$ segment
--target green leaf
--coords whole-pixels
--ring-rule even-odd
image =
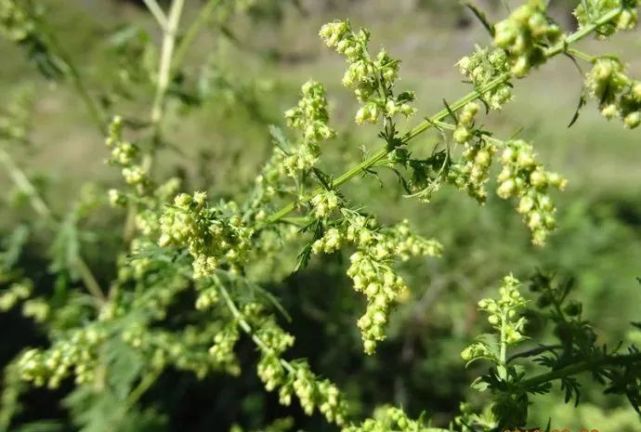
[[[580,115],[581,109],[587,104],[587,100],[585,96],[586,95],[581,95],[576,109],[574,114],[572,118],[567,127],[570,128],[575,124],[578,119]]]
[[[476,6],[470,2],[466,2],[464,5],[472,12],[485,28],[493,38],[495,34],[495,29],[493,25],[488,21],[486,14],[482,11]]]
[[[56,432],[65,430],[64,425],[57,421],[53,420],[43,420],[41,421],[31,422],[13,429],[16,432]]]
[[[506,381],[508,377],[507,369],[503,365],[499,365],[496,367],[498,376],[502,381]]]
[[[489,383],[485,381],[482,377],[476,378],[475,381],[469,386],[473,389],[480,392],[485,392],[489,387]]]
[[[319,169],[313,166],[312,171],[315,176],[326,190],[332,190],[333,188],[332,184],[333,184],[331,177]]]
[[[71,212],[60,225],[54,240],[49,250],[49,254],[51,258],[51,262],[48,269],[53,273],[68,272],[72,280],[77,280],[79,276],[76,269],[76,264],[79,258],[79,250],[80,248],[76,223],[75,212]]]
[[[24,225],[18,225],[7,239],[3,242],[4,252],[0,253],[0,266],[6,271],[11,270],[17,262],[29,235],[29,229]]]
[[[268,126],[271,137],[272,136],[274,144],[287,154],[289,154],[290,143],[285,135],[282,130],[282,129],[277,126],[273,125]]]

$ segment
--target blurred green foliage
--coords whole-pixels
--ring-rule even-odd
[[[639,132],[622,131],[587,112],[571,130],[566,129],[581,89],[568,89],[556,96],[572,64],[537,71],[537,77],[517,90],[517,99],[492,126],[512,134],[515,124],[527,127],[548,165],[568,176],[571,186],[559,201],[558,229],[545,249],[534,248],[510,205],[491,197],[483,208],[460,194],[440,194],[429,207],[404,199],[368,180],[347,186],[345,194],[358,197],[390,222],[407,217],[425,236],[437,235],[447,251],[442,259],[412,263],[404,269],[412,297],[394,313],[390,338],[375,357],[363,357],[355,323],[363,307],[342,271],[346,257],[340,254],[312,261],[311,266],[269,287],[292,317],[286,328],[298,337],[292,355],[308,358],[314,371],[330,377],[362,406],[357,407],[364,416],[379,404],[398,404],[414,417],[425,411],[437,422],[446,423],[458,412],[458,401],[471,394],[468,385],[478,371],[465,369],[458,353],[487,326],[475,303],[493,291],[508,270],[525,279],[539,268],[575,282],[585,313],[595,324],[599,338],[613,346],[629,337],[630,322],[640,320],[641,289],[634,276],[641,275],[641,208]],[[319,23],[348,12],[353,20],[372,23],[377,39],[409,61],[405,66],[408,85],[419,94],[419,113],[441,105],[441,99],[458,93],[457,76],[452,65],[484,31],[476,23],[463,29],[441,21],[441,14],[464,13],[450,1],[418,1],[390,20],[388,2],[363,0],[308,8],[308,2],[267,2],[206,31],[188,57],[187,68],[201,68],[192,60],[207,58],[207,65],[188,78],[191,93],[170,92],[172,111],[168,124],[170,146],[160,156],[161,169],[184,178],[190,189],[203,189],[226,196],[243,192],[270,149],[269,124],[283,124],[281,112],[294,103],[299,83],[312,74],[326,79],[334,123],[350,118],[353,106],[346,91],[339,89],[340,63],[321,53],[315,34]],[[0,41],[0,96],[25,83],[33,83],[37,96],[34,123],[38,125],[33,148],[20,148],[18,153],[38,178],[55,211],[61,213],[84,180],[108,183],[114,174],[101,163],[106,156],[101,137],[86,126],[86,115],[66,86],[39,80],[15,46]],[[185,372],[167,371],[142,398],[143,412],[126,430],[228,430],[234,423],[255,431],[281,417],[291,416],[300,430],[326,430],[320,416],[304,417],[298,408],[283,409],[252,373],[237,378],[220,375],[200,380]],[[107,1],[51,0],[51,25],[59,30],[66,49],[86,73],[104,107],[120,106],[135,114],[140,100],[125,93],[113,98],[112,82],[130,84],[157,54],[144,48],[145,38],[155,38],[150,16],[143,10]],[[553,427],[596,428],[601,431],[634,432],[641,428],[637,414],[625,409],[625,400],[605,400],[588,380],[580,409],[558,404],[557,395],[543,397],[533,414],[543,426],[551,416]],[[14,423],[19,431],[69,430],[69,417],[93,417],[86,423],[106,421],[93,411],[84,411],[81,393],[59,406],[54,403],[70,391],[69,384],[55,391],[31,390],[23,396],[24,408]],[[108,214],[96,214],[82,227],[94,235],[81,238],[82,249],[102,281],[111,278],[118,242],[112,235],[121,222]],[[0,361],[6,362],[25,346],[44,343],[38,329],[15,313],[0,315],[3,332]],[[376,146],[360,131],[342,130],[328,149],[327,170],[332,172]],[[58,283],[46,266],[42,239],[34,236],[20,260],[44,295],[56,291]],[[9,236],[27,211],[17,194],[3,194],[2,238]],[[616,48],[631,58],[631,68],[641,73],[638,34],[627,37]],[[253,345],[242,340],[239,350],[243,368],[253,368],[257,356]],[[292,251],[289,261],[269,270],[275,282],[292,268],[297,251]],[[141,60],[140,64],[123,64],[132,49]],[[394,184],[395,176],[381,172],[382,183]],[[8,180],[0,173],[3,192],[11,189]],[[175,129],[177,112],[187,114]]]

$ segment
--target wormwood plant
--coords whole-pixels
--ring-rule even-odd
[[[154,167],[157,153],[165,147],[165,123],[168,100],[181,92],[184,56],[202,28],[213,20],[224,20],[247,5],[230,1],[208,0],[187,28],[181,26],[185,0],[173,0],[166,11],[154,0],[144,0],[163,35],[159,51],[149,39],[134,38],[120,48],[142,54],[143,64],[123,64],[123,75],[131,86],[152,91],[148,120],[140,121],[132,114],[113,112],[112,104],[99,104],[48,25],[43,3],[27,0],[0,0],[0,32],[23,48],[48,78],[72,83],[107,142],[110,164],[122,174],[122,184],[101,194],[89,189],[59,218],[14,156],[17,146],[29,141],[29,96],[22,92],[3,108],[0,119],[0,161],[21,196],[36,212],[41,223],[22,226],[6,239],[0,260],[1,310],[20,307],[23,315],[39,324],[49,340],[46,346],[25,349],[5,369],[0,419],[3,428],[9,429],[21,405],[20,394],[32,386],[55,389],[73,381],[73,389],[65,401],[75,425],[85,430],[140,430],[160,427],[163,416],[138,402],[168,368],[187,371],[201,378],[214,374],[242,374],[236,347],[242,337],[253,341],[259,354],[257,373],[267,391],[277,392],[281,405],[299,404],[307,415],[316,412],[345,432],[372,431],[486,431],[531,426],[527,418],[533,395],[548,393],[559,383],[567,401],[580,399],[579,374],[590,374],[608,393],[624,395],[636,411],[641,410],[641,354],[635,345],[613,349],[598,344],[594,330],[583,316],[580,302],[569,300],[570,288],[541,273],[528,282],[534,299],[526,298],[521,281],[510,275],[503,280],[497,297],[480,300],[478,309],[487,314],[491,332],[481,336],[460,354],[465,363],[481,361],[488,366],[472,387],[485,395],[483,406],[462,403],[460,414],[448,424],[432,425],[427,414],[411,420],[401,407],[382,406],[366,419],[358,419],[355,404],[330,378],[316,374],[305,359],[292,359],[287,351],[296,343],[280,316],[280,304],[264,285],[264,269],[292,248],[300,248],[297,270],[302,270],[315,255],[346,253],[349,258],[344,270],[366,306],[357,323],[365,355],[374,355],[385,339],[391,313],[408,295],[401,264],[420,256],[435,259],[448,252],[437,239],[423,237],[405,219],[389,225],[341,192],[341,186],[362,175],[389,169],[398,175],[404,196],[429,204],[432,196],[449,184],[482,204],[487,200],[489,179],[496,175],[498,197],[512,201],[537,246],[543,246],[555,227],[554,190],[563,190],[567,180],[539,163],[534,145],[521,136],[502,140],[483,127],[482,117],[491,111],[498,111],[513,99],[512,88],[542,65],[564,55],[588,64],[583,99],[593,99],[606,119],[618,119],[630,130],[641,124],[641,82],[626,75],[624,63],[615,57],[592,56],[575,48],[575,43],[591,35],[604,39],[637,25],[638,0],[582,0],[576,5],[577,31],[567,33],[547,15],[547,1],[529,0],[498,23],[490,23],[477,11],[493,40],[491,46],[479,47],[456,64],[472,90],[433,115],[421,117],[413,128],[404,128],[405,119],[418,117],[414,93],[399,84],[400,61],[385,51],[370,48],[370,33],[345,21],[330,22],[319,30],[322,41],[347,61],[342,83],[359,101],[354,123],[376,125],[382,146],[343,173],[324,172],[319,165],[324,149],[339,137],[331,125],[325,88],[318,80],[302,84],[298,103],[284,114],[288,130],[271,127],[274,150],[246,192],[232,199],[213,196],[204,191],[186,192],[179,178],[160,178]],[[82,222],[100,203],[101,195],[122,212],[125,228],[113,279],[96,278],[82,255]],[[53,234],[51,271],[57,276],[55,295],[41,294],[30,274],[19,266],[21,252],[32,230]],[[527,341],[526,316],[538,316],[553,327],[556,343]],[[440,137],[427,159],[413,156],[412,141],[431,130]],[[286,419],[264,430],[286,430],[292,424]]]

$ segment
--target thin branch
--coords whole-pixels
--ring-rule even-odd
[[[131,392],[127,398],[125,405],[127,409],[131,409],[151,386],[153,385],[160,375],[163,369],[155,369],[144,377],[138,384]]]
[[[589,63],[593,63],[595,61],[596,57],[579,50],[574,48],[567,48],[567,53],[573,56],[585,61]]]
[[[29,203],[38,215],[53,225],[59,225],[59,221],[55,217],[36,189],[32,182],[27,177],[22,169],[18,166],[10,155],[4,149],[0,148],[0,162],[5,168],[10,178],[16,185],[29,199]],[[82,258],[78,256],[74,263],[77,270],[83,283],[87,289],[100,303],[104,303],[106,300],[105,296],[91,270]]]
[[[563,347],[560,345],[542,345],[531,349],[513,354],[508,358],[507,362],[510,363],[518,358],[530,357],[546,352],[553,352],[558,349],[560,349]]]
[[[55,34],[51,29],[45,20],[38,16],[36,17],[39,28],[45,36],[46,40],[62,62],[67,70],[67,76],[71,79],[71,83],[86,107],[92,119],[102,134],[106,132],[106,116],[102,108],[91,95],[86,86],[83,78],[71,57],[65,50],[58,40]]]
[[[151,113],[151,123],[157,128],[163,118],[165,97],[170,82],[171,74],[172,60],[179,23],[184,4],[184,0],[174,0],[172,3],[166,27],[164,27],[164,32],[162,44],[157,83],[156,93]]]
[[[176,50],[176,53],[174,57],[174,67],[177,68],[181,65],[184,60],[187,51],[192,44],[194,40],[202,30],[206,23],[208,22],[216,8],[221,2],[221,0],[209,0],[200,10],[197,17],[187,29],[181,41]]]
[[[548,382],[574,375],[591,370],[607,366],[618,366],[634,364],[641,362],[641,353],[633,353],[635,354],[604,356],[600,358],[579,362],[560,369],[545,373],[536,376],[518,383],[518,387],[524,390],[537,387]]]
[[[22,170],[17,165],[12,158],[4,149],[0,148],[0,161],[4,166],[8,175],[17,187],[27,196],[32,207],[38,215],[45,219],[50,220],[53,218],[50,210],[38,193],[34,186]]]
[[[406,144],[414,138],[433,127],[437,123],[442,121],[448,116],[450,111],[458,111],[468,103],[478,99],[484,94],[509,81],[513,77],[509,72],[499,76],[484,86],[469,93],[449,106],[449,110],[444,109],[426,119],[410,130],[402,138],[402,144]],[[570,44],[574,43],[584,38],[593,32],[600,26],[611,21],[621,13],[621,8],[609,12],[593,23],[568,36],[564,41],[546,50],[544,54],[547,59],[567,51]],[[339,176],[333,181],[332,185],[335,189],[374,165],[385,157],[391,149],[386,146],[378,150],[368,158]],[[299,203],[310,199],[324,190],[323,188],[317,188],[309,195],[300,200],[291,202],[267,218],[265,224],[275,223],[296,209]]]
[[[246,320],[243,315],[238,309],[231,298],[228,292],[222,283],[219,280],[218,287],[230,311],[241,328],[264,353],[272,354],[273,350],[261,339],[254,333],[250,325]],[[279,357],[280,364],[290,373],[295,373],[295,368],[287,361]]]
[[[171,77],[172,61],[179,24],[184,5],[184,0],[174,0],[172,3],[166,25],[162,26],[163,36],[158,72],[156,91],[150,114],[150,118],[152,126],[152,138],[151,147],[147,153],[143,156],[142,165],[143,170],[151,174],[157,147],[160,141],[160,137],[165,106],[165,97],[170,83]],[[133,236],[135,229],[135,205],[130,203],[125,223],[123,236],[126,243]]]
[[[159,5],[156,0],[143,0],[147,8],[154,17],[158,23],[161,28],[163,29],[167,28],[168,24],[167,17],[162,9]]]

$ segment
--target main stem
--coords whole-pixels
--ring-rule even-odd
[[[168,18],[166,27],[163,27],[163,37],[157,82],[156,92],[151,112],[151,121],[153,128],[154,140],[156,140],[160,130],[161,124],[164,114],[165,102],[165,98],[171,77],[172,59],[175,46],[176,36],[184,4],[184,0],[173,0]],[[144,164],[144,168],[150,169],[153,162],[153,153],[155,149],[152,149],[145,159]]]
[[[608,366],[635,364],[633,363],[641,362],[641,353],[634,354],[607,356],[601,358],[579,362],[557,370],[541,374],[532,378],[523,381],[518,384],[518,387],[524,390],[532,389],[542,384],[559,379],[574,375],[601,367]]]
[[[143,170],[151,174],[152,169],[156,152],[160,139],[163,118],[165,111],[165,100],[167,92],[171,79],[172,61],[180,19],[184,5],[184,0],[173,0],[168,16],[165,20],[163,13],[162,18],[157,18],[163,34],[156,89],[153,103],[150,114],[150,119],[152,128],[151,145],[149,149],[143,156],[142,165]],[[135,230],[135,218],[136,208],[135,204],[130,203],[125,223],[123,236],[126,242],[132,238]],[[154,16],[159,15],[158,11],[154,12],[155,8],[148,6],[157,4],[155,1],[145,2]]]
[[[163,30],[167,25],[167,18],[164,12],[156,0],[142,0],[147,8],[154,17],[160,26]]]
[[[545,55],[548,59],[567,51],[569,45],[577,42],[593,32],[598,27],[609,22],[621,13],[621,9],[609,12],[593,23],[568,36],[564,41],[546,50]],[[387,146],[378,150],[371,156],[337,177],[332,183],[332,188],[337,188],[382,160],[393,149]],[[497,77],[486,85],[471,92],[448,106],[453,111],[458,111],[468,103],[478,99],[486,93],[509,81],[513,77],[509,72]],[[433,127],[437,123],[446,119],[450,111],[445,108],[424,120],[405,134],[401,140],[402,144],[406,144],[414,138]],[[265,219],[267,224],[277,222],[290,213],[295,210],[300,201],[293,201]],[[323,188],[319,187],[313,191],[310,197],[322,192]]]

